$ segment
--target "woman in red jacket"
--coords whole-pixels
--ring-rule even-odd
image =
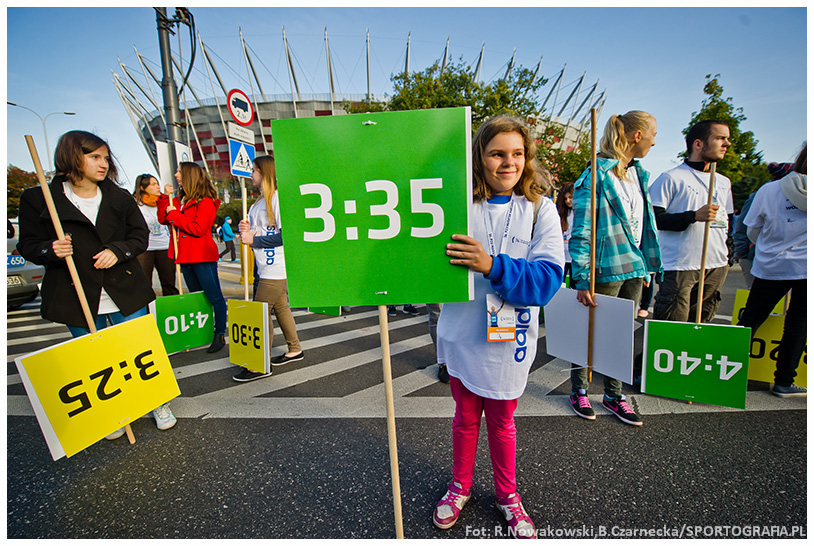
[[[175,175],[179,185],[178,197],[170,203],[168,195],[173,189],[171,185],[165,185],[165,194],[160,196],[158,202],[158,218],[160,223],[177,228],[178,248],[176,257],[172,244],[169,249],[170,256],[179,264],[187,286],[191,292],[203,291],[214,309],[215,319],[214,331],[215,337],[207,352],[212,353],[224,348],[227,317],[227,305],[220,287],[217,268],[218,256],[218,248],[211,235],[212,229],[220,202],[217,198],[217,191],[204,170],[195,163],[182,161]]]

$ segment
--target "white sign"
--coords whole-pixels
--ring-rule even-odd
[[[159,177],[162,187],[167,184],[174,184],[174,175],[177,170],[170,165],[168,144],[164,142],[156,141],[156,149],[159,166]],[[174,142],[177,163],[186,162],[192,162],[192,152],[190,148],[181,142]]]
[[[238,89],[232,89],[227,96],[227,106],[230,113],[238,124],[245,127],[250,125],[254,116],[252,104],[247,95]]]
[[[593,370],[605,376],[620,380],[628,384],[632,383],[634,318],[635,306],[633,301],[599,294],[595,294],[594,301],[598,304],[594,309],[594,325]],[[545,307],[546,351],[549,355],[557,357],[580,366],[587,366],[587,359],[589,309],[576,299],[577,290],[561,288]]]
[[[229,139],[230,138],[241,141],[253,145],[255,141],[255,136],[254,131],[236,124],[230,121],[231,122],[227,122],[228,132]]]

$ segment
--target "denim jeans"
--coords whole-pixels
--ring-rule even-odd
[[[635,278],[622,281],[615,281],[607,283],[595,283],[595,293],[605,295],[631,300],[634,302],[634,308],[638,308],[639,301],[641,297],[643,282],[643,278]],[[571,370],[571,389],[574,394],[580,389],[587,389],[589,385],[588,380],[588,368],[579,366]],[[622,383],[620,380],[608,377],[604,377],[604,391],[606,396],[610,398],[619,398],[622,393]]]
[[[790,303],[785,316],[782,337],[778,347],[775,377],[775,385],[788,386],[792,384],[807,341],[807,280],[767,280],[755,277],[745,307],[738,323],[739,326],[751,327],[753,335],[769,315],[774,307],[787,293],[791,291]]]
[[[134,319],[147,315],[149,313],[146,306],[131,314],[126,316],[119,312],[97,315],[95,326],[97,331],[105,328],[109,325],[115,325]],[[82,336],[90,333],[90,329],[81,327],[67,326],[73,338]]]
[[[226,333],[227,317],[227,304],[221,290],[217,267],[217,262],[202,262],[198,263],[181,263],[181,271],[190,292],[203,291],[208,300],[213,306],[215,316],[214,335],[222,335]]]

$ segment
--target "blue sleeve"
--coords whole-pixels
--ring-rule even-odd
[[[252,244],[252,248],[273,248],[281,246],[283,245],[282,232],[280,231],[277,233],[272,235],[260,236],[255,236]]]
[[[521,306],[543,306],[547,304],[563,283],[563,269],[558,265],[545,260],[529,261],[523,259],[514,259],[502,253],[494,257],[492,269],[486,277],[498,294],[510,303]]]
[[[226,235],[227,237],[234,238],[235,235],[231,227],[228,223],[224,223],[222,227],[222,233]]]

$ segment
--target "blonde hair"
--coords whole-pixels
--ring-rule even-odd
[[[275,161],[272,154],[255,158],[254,165],[262,177],[262,190],[266,205],[269,222],[269,226],[272,227],[276,225],[276,221],[272,206],[272,196],[277,189]]]
[[[612,169],[619,179],[625,179],[627,165],[622,165],[622,160],[631,147],[635,144],[632,140],[633,135],[638,131],[644,133],[648,131],[652,122],[655,118],[646,111],[632,110],[623,115],[613,115],[608,121],[599,145],[602,156],[620,160],[618,164]]]
[[[492,190],[486,180],[484,169],[484,152],[489,142],[500,133],[509,133],[516,132],[522,136],[525,160],[523,172],[520,179],[513,189],[515,194],[524,196],[530,201],[534,202],[551,192],[552,185],[552,177],[548,170],[541,166],[536,159],[537,149],[534,139],[528,126],[521,121],[505,115],[501,115],[484,122],[479,128],[473,140],[473,197],[475,201],[492,198]]]

